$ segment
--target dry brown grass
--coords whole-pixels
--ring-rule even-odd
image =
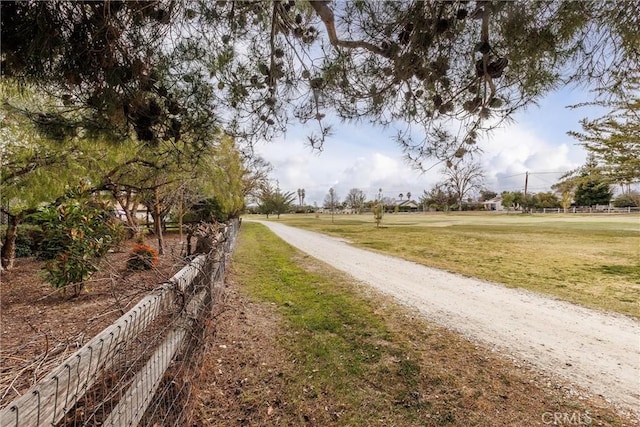
[[[337,216],[334,223],[326,216],[290,215],[281,217],[281,222],[347,239],[357,246],[393,255],[429,266],[558,297],[584,306],[616,312],[640,318],[640,215],[526,215],[520,214],[504,215],[486,214],[435,214],[385,215],[384,228],[376,229],[372,215],[351,215]]]
[[[257,224],[244,224],[225,293],[224,309],[216,319],[216,334],[211,337],[200,380],[196,387],[197,417],[195,425],[224,426],[234,425],[437,426],[441,425],[484,426],[545,425],[556,413],[595,425],[634,425],[635,421],[618,414],[600,398],[592,397],[512,359],[427,322],[416,314],[329,267],[294,250]]]

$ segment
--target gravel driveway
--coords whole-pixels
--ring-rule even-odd
[[[525,360],[546,371],[562,377],[572,383],[640,415],[640,322],[625,316],[600,312],[526,291],[515,289],[423,266],[415,263],[353,247],[343,240],[277,223],[259,221],[285,241],[312,256],[395,298],[403,304],[416,308],[428,319],[473,339],[480,340],[491,347]]]

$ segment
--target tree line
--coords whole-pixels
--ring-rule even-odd
[[[552,191],[540,192],[508,191],[496,192],[485,188],[485,172],[479,163],[467,160],[460,160],[451,168],[446,167],[441,170],[444,179],[423,192],[416,201],[411,200],[411,192],[399,193],[397,198],[382,195],[382,188],[373,199],[368,199],[364,190],[357,188],[350,189],[343,200],[333,187],[329,189],[323,200],[322,209],[332,214],[338,211],[358,214],[364,211],[373,211],[378,207],[384,212],[412,211],[408,202],[415,202],[418,210],[450,211],[455,210],[485,210],[484,203],[498,197],[503,207],[507,209],[522,210],[552,208],[562,208],[566,211],[572,206],[589,207],[612,204],[617,207],[640,207],[640,194],[627,185],[621,186],[622,192],[614,198],[613,186],[615,181],[611,175],[607,175],[594,157],[590,156],[585,165],[562,176],[552,187]],[[319,207],[303,205],[305,189],[297,189],[298,203],[294,204],[295,196],[293,192],[283,192],[280,188],[267,185],[256,196],[257,208],[256,213],[279,215],[292,212],[305,213],[318,211]]]

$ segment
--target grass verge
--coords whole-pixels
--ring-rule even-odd
[[[283,215],[280,220],[287,224],[344,238],[357,246],[401,257],[424,265],[546,294],[589,307],[612,311],[640,318],[640,219],[639,215],[601,216],[559,215],[498,215],[448,214],[426,215],[422,214],[400,215],[388,214],[383,219],[384,228],[376,228],[371,215],[336,216],[333,223],[328,215],[317,218],[311,215]]]
[[[544,425],[549,414],[560,413],[605,425],[623,425],[630,422],[617,415],[601,401],[588,398],[525,367],[509,361],[450,332],[429,324],[389,299],[359,285],[330,267],[302,254],[280,240],[259,224],[244,223],[234,257],[231,281],[241,299],[226,321],[218,325],[224,345],[214,343],[204,365],[200,395],[200,423],[210,425],[291,425],[390,426],[441,425],[479,426]],[[236,350],[234,357],[229,356],[230,346]]]

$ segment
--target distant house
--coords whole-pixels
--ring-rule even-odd
[[[418,205],[415,201],[411,200],[403,200],[399,201],[396,201],[395,205],[398,207],[398,211],[403,212],[415,212],[419,210],[419,206]]]
[[[356,214],[358,213],[357,209],[353,208],[349,208],[345,207],[336,211],[337,213],[344,214]]]
[[[149,220],[149,212],[146,206],[142,204],[138,204],[135,211],[135,215],[138,220]],[[119,202],[116,202],[115,207],[115,212],[120,220],[125,220],[125,212]]]
[[[503,211],[504,209],[503,205],[502,204],[502,199],[499,195],[498,197],[493,198],[486,201],[482,202],[485,210],[490,211]]]

